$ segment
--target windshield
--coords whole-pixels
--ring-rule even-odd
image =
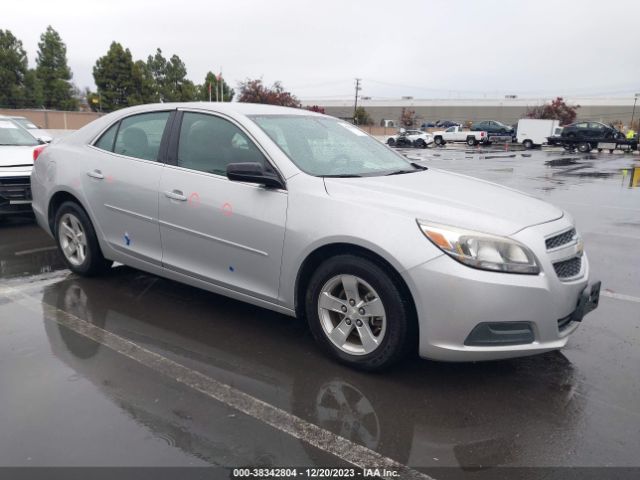
[[[0,146],[35,146],[39,144],[35,137],[19,126],[11,120],[0,120]]]
[[[13,118],[12,120],[17,123],[18,123],[23,127],[27,129],[38,129],[38,127],[26,118]]]
[[[250,117],[282,150],[295,164],[298,168],[311,175],[318,176],[370,176],[417,171],[422,169],[413,165],[403,157],[352,125],[337,119],[312,116],[290,115],[260,115]]]

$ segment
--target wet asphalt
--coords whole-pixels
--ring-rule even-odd
[[[384,374],[365,374],[334,363],[318,350],[303,322],[119,265],[106,277],[86,279],[68,273],[50,238],[27,217],[0,222],[0,466],[349,466],[341,457],[296,438],[106,346],[77,333],[64,322],[77,318],[342,437],[400,463],[443,478],[438,467],[454,467],[454,471],[475,472],[502,466],[518,467],[601,466],[640,467],[640,187],[629,186],[634,167],[640,168],[638,155],[581,153],[450,147],[402,151],[406,155],[432,168],[449,169],[521,190],[562,207],[574,216],[590,259],[593,278],[602,280],[603,295],[598,309],[588,315],[562,351],[521,359],[482,363],[451,364],[413,359]]]

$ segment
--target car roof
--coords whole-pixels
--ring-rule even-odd
[[[176,102],[174,103],[164,103],[148,104],[131,107],[116,111],[119,113],[130,113],[172,109],[193,109],[208,110],[214,112],[245,115],[289,115],[312,116],[327,116],[307,109],[286,107],[263,104],[232,102]]]

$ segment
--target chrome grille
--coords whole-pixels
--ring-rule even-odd
[[[546,249],[549,250],[554,249],[571,242],[576,234],[575,228],[570,230],[562,233],[549,238],[545,239]]]
[[[553,264],[555,271],[557,275],[560,279],[564,279],[574,277],[578,275],[581,271],[581,267],[582,257],[575,257],[573,258],[559,262]]]
[[[31,192],[30,177],[20,177],[0,178],[0,196],[7,200],[32,200]]]

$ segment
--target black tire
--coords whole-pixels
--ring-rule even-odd
[[[527,139],[523,141],[523,147],[528,150],[533,148],[534,146],[534,145],[532,141],[533,140]]]
[[[577,145],[577,150],[581,153],[587,153],[591,151],[591,145],[587,142],[582,142]]]
[[[396,143],[395,139],[391,138],[390,137],[387,141],[387,145],[391,146],[395,146]]]
[[[90,220],[83,208],[74,202],[69,201],[63,203],[58,209],[55,216],[54,227],[55,239],[64,261],[68,268],[73,272],[79,275],[88,277],[95,276],[102,274],[109,270],[114,262],[103,257],[94,229]],[[65,214],[71,214],[80,222],[86,238],[86,255],[83,262],[78,265],[71,263],[63,251],[60,239],[59,231],[61,220]]]
[[[474,136],[469,136],[466,141],[467,145],[469,146],[473,146],[477,145],[477,141]]]
[[[434,142],[435,144],[440,146],[445,145],[446,142],[444,140],[441,136],[437,136],[434,138]]]
[[[427,146],[426,142],[422,139],[417,139],[414,144],[415,147],[418,148],[423,148],[421,149],[427,148]]]
[[[417,325],[414,315],[411,301],[398,287],[398,280],[387,269],[372,261],[355,255],[345,254],[330,258],[320,265],[310,278],[305,297],[305,311],[311,332],[320,346],[341,363],[360,369],[370,371],[381,370],[389,367],[407,355],[417,340]],[[323,286],[331,279],[340,275],[353,275],[363,280],[373,287],[384,305],[386,320],[386,331],[380,343],[372,352],[364,354],[350,354],[340,349],[329,339],[322,326],[318,310],[318,303]]]

